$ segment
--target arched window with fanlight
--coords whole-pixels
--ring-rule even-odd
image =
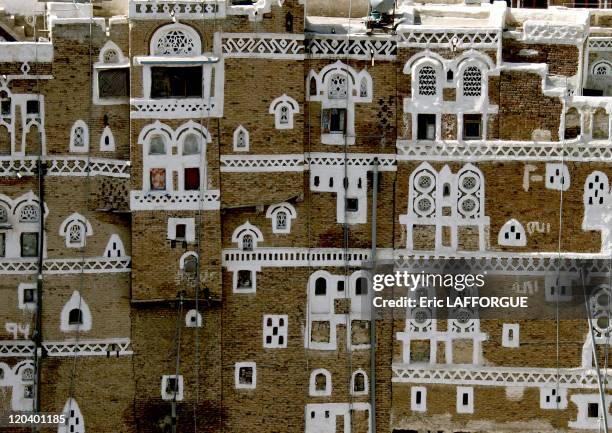
[[[83,216],[77,213],[73,213],[64,220],[60,226],[59,235],[65,238],[65,245],[69,248],[78,248],[86,246],[86,237],[92,235],[93,233],[92,227],[89,221]]]
[[[87,153],[89,150],[89,131],[87,126],[83,120],[77,120],[73,125],[71,129],[70,137],[70,141],[69,148],[70,152],[81,153]]]
[[[92,329],[92,316],[88,305],[78,291],[74,291],[71,297],[64,306],[61,312],[60,330],[64,332],[86,332]]]

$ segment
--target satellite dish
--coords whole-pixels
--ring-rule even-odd
[[[395,0],[370,0],[370,5],[372,9],[372,11],[382,13],[386,13],[393,9],[395,5]]]

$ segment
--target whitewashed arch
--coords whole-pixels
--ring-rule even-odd
[[[100,151],[104,151],[108,152],[111,151],[115,151],[115,140],[111,129],[107,124],[104,128],[100,138],[100,144],[99,142]]]
[[[234,130],[233,137],[233,151],[249,151],[250,141],[250,135],[248,130],[241,125],[240,125]]]
[[[108,258],[115,258],[124,257],[126,254],[124,245],[120,237],[116,234],[112,234],[105,248],[104,252],[103,257]]]
[[[91,330],[92,324],[92,318],[90,310],[87,304],[78,291],[74,291],[71,297],[62,309],[60,319],[60,330],[63,332],[76,332],[74,331],[85,332]],[[80,310],[81,323],[79,324],[70,323],[70,313],[74,310]]]
[[[263,242],[264,239],[262,231],[248,221],[247,222],[235,229],[232,235],[232,242],[236,243],[239,249],[244,249],[244,241],[245,236],[251,236],[252,244],[252,249],[256,248],[258,243]]]
[[[185,320],[186,327],[190,328],[201,327],[202,325],[202,316],[200,312],[194,309],[192,309],[188,311],[186,315]]]
[[[86,246],[86,237],[93,235],[93,230],[91,225],[87,218],[76,212],[67,217],[60,226],[59,231],[59,235],[65,238],[65,246],[71,248],[78,248]]]
[[[284,94],[274,99],[270,105],[269,114],[275,114],[275,128],[280,130],[287,129],[293,129],[294,125],[294,114],[299,113],[299,105],[295,99],[285,94]]]
[[[187,57],[200,55],[202,51],[201,39],[199,34],[193,27],[178,23],[174,23],[161,27],[155,31],[150,40],[150,55],[155,56],[178,56]]]
[[[500,230],[498,236],[498,244],[501,246],[526,246],[527,242],[526,234],[525,230],[523,226],[519,221],[515,219],[511,219],[504,224]]]
[[[71,129],[70,136],[69,151],[77,153],[87,153],[89,150],[89,130],[87,125],[83,120],[79,119],[80,120],[75,121]]]
[[[312,396],[330,396],[332,392],[332,379],[331,374],[327,369],[319,368],[321,369],[316,369],[311,372],[309,384],[309,394]],[[325,379],[325,390],[316,390],[316,380],[318,376],[323,376]]]
[[[429,62],[442,70],[444,69],[444,65],[446,61],[442,56],[437,53],[433,52],[429,50],[425,50],[417,53],[407,60],[403,68],[403,73],[407,75],[414,74],[415,67],[425,62]]]
[[[66,415],[66,419],[65,423],[58,426],[58,433],[85,433],[85,428],[84,419],[78,404],[75,399],[69,398],[65,404],[62,413]]]
[[[278,234],[290,233],[291,229],[291,223],[293,219],[297,218],[297,213],[293,205],[292,204],[285,202],[277,204],[268,207],[265,217],[271,219],[272,229],[273,233],[280,233]],[[285,225],[280,224],[282,215],[284,215]]]
[[[173,140],[174,132],[172,128],[165,124],[159,121],[153,123],[146,126],[140,131],[138,139],[138,143],[143,146],[143,150],[147,155],[149,150],[148,144],[152,136],[156,135],[156,133],[162,136],[166,142],[167,146],[171,146]]]
[[[103,64],[125,64],[128,60],[123,54],[123,52],[115,42],[108,40],[100,50],[98,58],[98,64],[102,65]]]
[[[596,62],[591,66],[591,75],[596,76],[608,76],[612,75],[612,64],[608,61],[604,60],[600,60]]]
[[[179,269],[182,271],[186,270],[185,269],[185,262],[188,258],[193,257],[196,259],[196,263],[200,264],[199,263],[199,258],[197,253],[192,251],[187,251],[189,252],[186,252],[180,257],[179,262]]]

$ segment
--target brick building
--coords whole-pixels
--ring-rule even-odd
[[[608,361],[612,210],[612,14],[601,4],[546,5],[539,2],[429,4],[397,0],[388,22],[371,28],[364,23],[364,2],[313,3],[303,0],[159,0],[65,3],[4,0],[0,14],[0,300],[0,411],[66,412],[68,423],[40,431],[81,432],[193,432],[538,432],[599,430],[610,411]],[[404,309],[401,315],[374,319],[368,306],[374,294],[371,275],[383,264],[397,271],[442,266],[440,258],[466,258],[474,272],[487,273],[495,290],[558,306],[580,293],[588,279],[592,321],[576,316],[480,319],[476,308],[442,319],[432,308]]]

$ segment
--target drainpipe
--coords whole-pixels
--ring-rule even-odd
[[[44,240],[44,177],[46,170],[46,164],[42,159],[42,141],[41,132],[39,131],[37,136],[39,145],[39,157],[37,163],[38,185],[39,209],[38,253],[38,264],[36,300],[36,315],[35,330],[32,337],[35,344],[34,356],[35,376],[34,395],[35,393],[34,404],[34,412],[40,412],[41,404],[40,392],[41,374],[40,362],[42,358],[42,309],[43,287],[43,262]]]
[[[370,338],[371,343],[370,348],[370,378],[371,426],[370,433],[376,433],[376,315],[372,305],[370,305],[371,311]],[[373,273],[376,268],[377,227],[377,201],[378,179],[378,159],[376,156],[373,160],[372,204],[371,227],[371,269]]]

